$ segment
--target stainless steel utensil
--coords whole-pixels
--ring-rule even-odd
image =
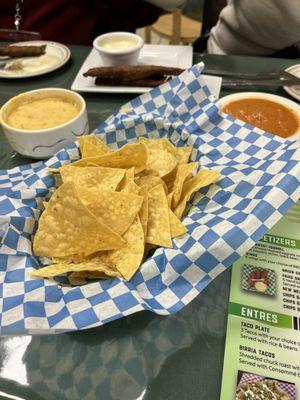
[[[282,80],[284,84],[281,86],[288,86],[292,84],[300,85],[300,78],[286,71],[278,70],[272,70],[259,73],[255,74],[239,72],[214,69],[208,69],[204,69],[204,73],[208,75],[217,75],[226,78],[226,77],[233,78],[233,80],[252,81],[263,81],[263,82],[268,80],[273,81],[277,81]]]
[[[222,82],[222,87],[233,88],[242,87],[249,87],[254,86],[259,87],[274,87],[293,86],[297,85],[294,80],[290,79],[259,79],[261,80],[255,79],[223,79]]]

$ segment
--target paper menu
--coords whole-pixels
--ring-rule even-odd
[[[247,400],[266,399],[295,400],[300,398],[300,202],[298,202],[288,212],[248,253],[233,265],[227,331],[222,383],[221,400],[243,399]]]

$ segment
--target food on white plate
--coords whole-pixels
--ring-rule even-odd
[[[46,45],[27,45],[23,46],[19,45],[8,45],[4,46],[0,46],[0,57],[11,57],[11,58],[39,56],[45,54],[46,50]]]
[[[57,64],[60,60],[58,56],[45,54],[41,56],[32,58],[33,57],[29,57],[21,59],[15,59],[6,63],[3,70],[23,73],[31,73],[39,71],[53,66]]]
[[[123,66],[99,67],[91,68],[83,74],[86,77],[95,77],[95,85],[107,85],[112,86],[116,85],[121,86],[134,86],[155,87],[169,80],[173,75],[178,75],[184,71],[180,68],[151,65],[121,65]]]

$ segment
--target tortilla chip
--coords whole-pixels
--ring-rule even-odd
[[[84,135],[78,138],[79,143],[82,156],[82,158],[93,157],[95,157],[112,152],[112,150],[107,146],[98,138],[93,134],[89,135]]]
[[[144,199],[143,200],[142,206],[139,212],[139,215],[140,219],[143,229],[144,234],[144,238],[146,238],[147,233],[148,217],[148,194],[146,190],[143,194]],[[146,187],[145,189],[147,190]]]
[[[135,168],[135,173],[142,171],[146,166],[148,159],[148,151],[146,146],[142,143],[135,144],[126,144],[121,148],[114,152],[97,157],[91,157],[83,159],[76,161],[71,165],[79,167],[84,167],[91,162],[99,166],[114,168],[123,168],[127,169],[133,167]]]
[[[191,146],[186,146],[182,147],[176,147],[176,153],[174,154],[179,163],[179,164],[184,163],[188,163],[193,147]]]
[[[119,184],[117,190],[120,191],[125,188],[129,181],[134,181],[134,175],[135,177],[134,170],[135,170],[134,167],[131,168],[123,170],[125,171],[124,176],[122,180]]]
[[[95,188],[77,187],[77,192],[80,199],[83,203],[101,222],[110,227],[118,234],[123,235],[133,222],[141,208],[143,201],[143,197],[131,193],[121,192],[116,192]]]
[[[79,198],[73,183],[69,182],[60,186],[54,193],[48,203],[47,207],[40,217],[38,229],[34,238],[33,247],[35,255],[53,257],[62,257],[74,254],[78,254],[82,253],[87,254],[93,253],[99,250],[106,250],[119,248],[124,246],[125,242],[120,236],[96,218],[84,205]]]
[[[111,276],[106,275],[104,272],[92,271],[80,271],[76,272],[73,272],[68,276],[69,280],[76,279],[98,279],[105,280],[110,279],[114,276],[113,275]],[[119,277],[122,276],[117,272],[118,275],[114,275]]]
[[[160,177],[157,171],[153,170],[149,168],[148,168],[136,174],[135,175],[135,179],[139,179],[140,177],[149,176],[149,175],[151,176],[155,176]]]
[[[197,191],[201,188],[216,182],[220,178],[221,174],[217,171],[213,170],[201,169],[194,177],[184,183],[183,186],[180,200],[174,212],[177,217],[181,218],[186,206],[187,201],[189,200],[193,193]]]
[[[193,162],[195,163],[184,164],[180,164],[178,167],[173,187],[172,207],[170,208],[175,209],[180,199],[182,191],[183,185],[186,180],[192,173],[198,164],[197,162]]]
[[[187,231],[187,229],[181,222],[173,212],[169,209],[170,228],[171,233],[171,237],[174,238],[186,233]]]
[[[158,172],[159,176],[162,177],[168,174],[175,168],[177,164],[177,160],[172,153],[168,149],[168,147],[173,148],[171,144],[168,140],[164,138],[160,139],[148,140],[144,138],[140,138],[140,142],[145,144],[147,146],[149,153],[148,159],[147,168]]]
[[[50,277],[59,275],[64,274],[70,272],[79,272],[86,271],[93,272],[91,271],[101,272],[108,276],[120,276],[119,272],[111,267],[104,263],[100,257],[95,257],[87,261],[75,264],[76,263],[69,263],[55,264],[44,267],[34,271],[32,275],[39,277]]]
[[[172,171],[163,177],[162,178],[168,190],[168,192],[172,191],[172,190],[174,183],[178,167],[178,164]]]
[[[76,257],[76,255],[69,255],[71,256],[59,257],[52,257],[51,260],[52,258],[52,263],[54,264],[69,263],[74,262],[73,257]]]
[[[177,161],[175,157],[171,154],[168,152],[164,150],[156,150],[154,151],[150,150],[148,164],[147,163],[147,168],[157,171],[160,177],[164,177],[170,173],[175,169],[177,165]]]
[[[172,209],[171,207],[173,195],[175,193],[171,192],[167,195],[168,206],[171,210]]]
[[[144,253],[144,238],[143,229],[138,215],[135,220],[124,236],[127,243],[125,247],[121,249],[114,251],[108,251],[103,257],[104,262],[108,264],[119,271],[124,278],[129,281],[135,273],[139,267],[142,261]]]
[[[139,143],[126,145],[114,152],[94,135],[78,137],[83,158],[71,164],[64,165],[60,168],[50,170],[64,182],[52,196],[49,202],[44,203],[45,210],[40,219],[33,246],[36,255],[51,257],[53,264],[35,272],[36,276],[48,277],[70,272],[69,279],[107,279],[118,276],[130,280],[149,251],[159,246],[172,247],[172,238],[185,234],[187,230],[180,220],[190,196],[200,188],[216,181],[220,175],[217,171],[202,170],[193,178],[192,173],[197,163],[187,163],[193,147],[176,147],[165,137],[153,140],[141,138]]]
[[[140,137],[139,140],[147,145],[148,148],[154,151],[159,150],[163,150],[168,152],[172,154],[175,154],[176,150],[174,149],[176,149],[172,144],[166,137],[154,139],[149,139],[144,137]]]
[[[161,144],[162,148],[163,149],[173,154],[177,153],[176,152],[176,147],[172,144],[168,138],[164,137],[160,139],[158,139]]]
[[[148,227],[146,241],[148,243],[160,246],[168,247],[172,247],[171,235],[170,230],[169,213],[168,202],[162,185],[158,185],[149,191],[148,206]]]
[[[134,180],[134,168],[131,168],[127,170],[126,171],[123,179],[118,186],[118,191],[130,193],[139,194],[140,189],[136,184]]]
[[[74,167],[72,163],[71,165],[63,165],[60,169],[61,176],[64,183],[68,182],[72,182],[78,186],[90,187],[94,188],[95,187],[108,190],[115,191],[117,187],[123,178],[126,170],[114,168],[98,167],[88,167],[82,168]]]
[[[78,264],[84,261],[87,261],[94,256],[92,255],[94,254],[86,255],[83,253],[81,254],[75,254],[62,257],[52,257],[52,263],[54,264],[71,263]]]
[[[103,142],[99,140],[99,143],[101,143],[101,145],[96,145],[90,142],[86,142],[84,145],[82,152],[82,158],[95,157],[96,157],[111,153],[112,151],[111,149],[106,146]]]
[[[83,135],[79,136],[77,140],[79,144],[80,148],[81,151],[85,143],[88,142],[92,143],[96,145],[98,140],[100,140],[94,135],[96,134],[85,134],[87,135]]]
[[[60,172],[60,168],[47,168],[47,172],[55,174]]]
[[[162,137],[164,138],[154,139],[140,138],[139,140],[146,144],[149,150],[151,150],[154,152],[158,150],[162,150],[166,151],[170,153],[177,159],[179,163],[187,163],[191,154],[192,150],[192,146],[181,146],[177,147],[172,144],[166,137]]]
[[[147,187],[148,189],[149,190],[154,187],[160,184],[162,185],[167,196],[168,192],[168,190],[165,183],[160,177],[151,175],[146,175],[144,176],[140,176],[135,179],[136,184],[140,187]]]

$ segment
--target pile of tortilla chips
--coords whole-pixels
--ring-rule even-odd
[[[40,277],[50,277],[70,272],[72,278],[107,279],[111,277],[122,277],[129,281],[141,264],[148,250],[157,246],[172,247],[172,239],[188,232],[180,220],[186,207],[186,203],[194,192],[218,180],[220,175],[217,171],[201,169],[198,173],[194,174],[198,166],[196,162],[188,163],[192,147],[175,147],[165,138],[152,140],[143,138],[137,143],[125,145],[114,152],[94,135],[82,136],[79,141],[82,158],[71,164],[64,165],[54,172],[59,172],[62,182],[49,201],[44,203],[45,209],[40,217],[37,231],[34,238],[33,248],[35,256],[44,256],[52,258],[52,264],[35,271],[34,275]]]

